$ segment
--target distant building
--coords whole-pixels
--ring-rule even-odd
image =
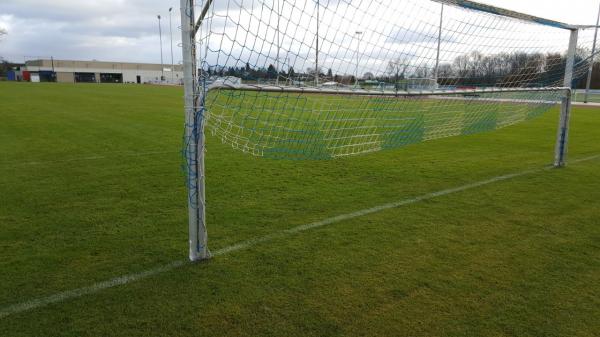
[[[26,61],[25,66],[20,68],[20,72],[13,77],[27,81],[38,82],[54,82],[75,83],[79,82],[94,83],[166,83],[181,84],[183,77],[183,67],[180,65],[175,65],[172,70],[170,65],[139,63],[115,62],[91,61],[61,60],[51,59],[40,59],[34,60]]]

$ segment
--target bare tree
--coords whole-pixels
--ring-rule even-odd
[[[399,57],[398,59],[389,61],[386,71],[389,77],[389,78],[393,79],[395,90],[398,91],[399,89],[399,81],[405,79],[405,74],[409,65],[409,64]]]
[[[415,70],[413,75],[411,76],[414,78],[429,78],[430,72],[430,68],[429,68],[426,66],[422,67],[419,67]]]
[[[405,74],[408,67],[408,63],[407,65],[403,60],[399,58],[399,59],[389,61],[386,71],[389,76],[392,77],[396,78],[396,80],[405,78]]]
[[[454,74],[454,72],[451,64],[449,63],[441,63],[439,66],[438,73],[438,77],[443,78],[448,78],[453,76]]]

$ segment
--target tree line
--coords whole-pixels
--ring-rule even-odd
[[[538,87],[561,84],[566,66],[566,56],[560,53],[529,53],[525,52],[486,54],[474,51],[457,57],[451,62],[440,64],[438,70],[438,84],[443,85],[474,86]],[[298,71],[291,67],[284,71],[278,71],[274,65],[270,64],[266,67],[254,67],[247,63],[241,67],[213,67],[207,70],[210,76],[235,76],[247,81],[274,80],[278,78],[296,81],[314,81],[315,75],[315,68],[309,68],[304,71]],[[400,82],[409,78],[435,78],[434,67],[429,64],[420,65],[410,61],[399,59],[389,61],[385,73],[377,75],[370,73],[365,73],[360,80],[374,80],[391,84]],[[334,73],[331,68],[325,71],[318,69],[320,82],[333,81],[342,84],[355,84],[355,75],[338,74]],[[576,60],[577,70],[587,69],[589,65],[589,51],[581,49],[576,53]],[[592,86],[600,88],[600,64],[596,63],[592,78]],[[586,71],[577,71],[574,85],[579,88],[585,85]]]
[[[453,82],[460,85],[503,86],[523,86],[527,87],[546,86],[562,81],[566,67],[566,57],[560,53],[528,53],[524,52],[502,53],[487,55],[475,51],[468,54],[459,56],[450,64],[440,64],[438,76],[442,83],[447,82]],[[579,65],[583,60],[578,56],[575,62]]]
[[[254,67],[247,63],[243,66],[238,67],[232,66],[227,67],[221,66],[216,66],[210,67],[207,71],[208,76],[234,76],[246,81],[274,80],[278,78],[302,82],[303,81],[314,81],[316,72],[314,68],[308,68],[304,71],[296,71],[292,66],[288,67],[287,71],[278,71],[274,65],[270,64],[266,67]],[[325,71],[319,67],[318,71],[320,81],[334,81],[343,84],[352,84],[355,80],[355,76],[347,75],[334,74],[332,68]]]

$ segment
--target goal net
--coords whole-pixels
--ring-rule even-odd
[[[555,165],[563,164],[567,140],[568,112],[570,108],[570,87],[585,75],[590,62],[593,30],[500,9],[465,0],[204,0],[181,0],[183,48],[186,96],[186,130],[184,154],[186,159],[190,194],[190,238],[191,258],[206,256],[204,231],[203,138],[205,129],[232,147],[256,156],[286,159],[327,159],[391,149],[428,140],[495,130],[534,118],[562,102]]]
[[[235,148],[259,156],[299,159],[322,159],[382,150],[431,139],[492,130],[530,119],[548,110],[565,95],[563,88],[570,31],[552,22],[538,22],[495,14],[465,6],[463,1],[396,0],[392,1],[310,0],[220,0],[210,4],[197,34],[200,85],[206,94],[204,116],[207,129]],[[586,41],[580,38],[580,46],[577,50],[573,78],[577,79],[587,71],[589,51],[584,48]],[[198,11],[204,9],[208,2],[197,2]]]

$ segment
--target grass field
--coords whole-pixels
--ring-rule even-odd
[[[123,285],[14,313],[5,311],[15,305],[187,259],[186,194],[180,154],[183,126],[182,89],[150,86],[0,83],[0,314],[0,336],[544,336],[598,336],[600,322],[600,158],[574,162],[600,154],[600,109],[574,108],[569,157],[573,162],[565,169],[537,171],[552,162],[558,109],[530,121],[493,132],[441,139],[371,154],[328,161],[288,161],[257,158],[233,150],[209,136],[206,155],[209,244],[213,252],[252,239],[255,244],[199,264],[188,264]],[[535,168],[528,174],[287,235],[260,242],[264,236],[331,217]]]

